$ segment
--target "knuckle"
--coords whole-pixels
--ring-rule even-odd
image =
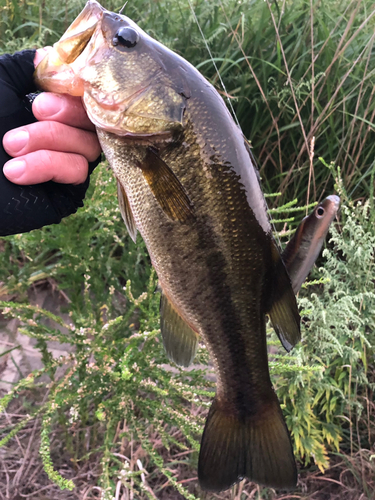
[[[59,139],[61,140],[62,132],[60,123],[52,121],[45,121],[44,124],[46,128],[45,132],[49,140],[52,144],[57,143],[57,144],[60,142]]]
[[[69,182],[73,184],[79,184],[84,183],[86,179],[88,174],[88,162],[86,158],[81,155],[72,155],[70,179]]]
[[[89,162],[91,162],[97,159],[101,152],[101,147],[96,134],[94,133],[88,132],[89,136],[88,147],[88,153],[86,157],[87,158]]]
[[[51,166],[53,170],[53,168],[56,163],[56,160],[52,151],[48,150],[41,150],[39,156],[38,154],[39,160],[39,169],[46,171],[46,175],[47,174],[51,172]]]

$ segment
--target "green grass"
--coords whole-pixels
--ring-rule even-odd
[[[368,196],[375,155],[374,124],[375,52],[374,48],[375,24],[374,6],[371,0],[319,1],[296,0],[270,3],[269,1],[197,0],[192,4],[245,134],[251,140],[261,171],[264,184],[270,192],[282,191],[282,202],[296,196],[306,201],[309,188],[313,199],[321,198],[332,190],[332,182],[317,159],[320,156],[341,166],[345,185],[354,197]],[[182,0],[160,1],[137,0],[127,4],[125,13],[139,23],[150,34],[178,52],[195,65],[223,92],[188,3]],[[81,1],[49,2],[7,1],[0,9],[0,50],[14,50],[19,47],[54,43],[85,4]],[[120,10],[121,2],[105,1],[106,9]],[[315,137],[315,157],[310,159],[311,141]]]
[[[303,322],[303,342],[289,355],[284,354],[270,332],[269,343],[274,345],[270,363],[273,379],[294,439],[296,456],[304,466],[326,468],[330,452],[340,451],[349,455],[370,447],[374,434],[374,315],[374,209],[373,204],[374,156],[374,5],[368,1],[285,1],[271,4],[267,1],[199,0],[192,3],[246,137],[250,139],[260,167],[265,191],[282,193],[268,198],[275,221],[296,216],[286,229],[291,229],[301,218],[295,206],[315,201],[336,189],[346,205],[340,226],[334,232],[315,282],[300,293]],[[178,481],[195,474],[199,438],[213,385],[205,377],[206,370],[168,372],[162,367],[166,360],[158,335],[158,294],[144,243],[138,238],[136,246],[126,235],[116,199],[115,183],[105,163],[95,171],[84,209],[55,226],[5,239],[0,257],[0,279],[3,293],[13,294],[15,301],[0,304],[5,315],[22,320],[22,331],[36,339],[46,367],[21,382],[0,404],[5,408],[13,397],[38,383],[41,374],[49,375],[49,397],[31,418],[43,418],[41,453],[48,476],[63,487],[72,487],[54,470],[50,455],[50,433],[57,425],[64,429],[67,450],[75,464],[88,459],[96,452],[101,456],[100,486],[104,497],[113,498],[120,473],[123,488],[137,498],[158,498],[167,491],[163,483],[187,499],[203,498],[194,482],[185,484]],[[223,94],[218,78],[187,1],[133,1],[126,6],[126,14],[140,23],[143,28],[197,66]],[[0,48],[2,52],[54,43],[83,6],[84,2],[1,1],[0,8]],[[65,325],[59,317],[28,304],[27,290],[46,280],[71,299],[67,307],[71,323]],[[67,359],[53,360],[46,345],[50,339],[71,344],[76,348]],[[28,422],[28,417],[9,434],[8,428],[0,435],[2,445]],[[92,434],[90,451],[83,430],[75,437],[76,421]],[[149,475],[145,484],[135,458],[139,453]],[[221,498],[240,499],[242,485]],[[258,489],[258,498],[275,498],[270,490]],[[59,365],[67,366],[64,378],[54,377]],[[198,358],[204,367],[209,359],[203,347]],[[111,1],[104,6],[117,11],[123,4]],[[352,200],[359,197],[371,200],[357,207]],[[129,461],[118,458],[125,448]],[[311,138],[315,137],[314,156],[311,151]]]

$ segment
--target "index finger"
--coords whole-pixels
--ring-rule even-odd
[[[81,97],[77,97],[64,94],[56,94],[48,92],[43,92],[36,97],[32,106],[32,110],[35,117],[40,121],[55,121],[86,130],[95,131],[95,127],[89,119],[82,103]]]

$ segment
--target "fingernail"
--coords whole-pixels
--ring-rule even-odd
[[[50,118],[60,112],[63,106],[63,99],[59,95],[50,93],[42,93],[37,96],[33,104],[33,108],[36,108],[36,111],[44,118]]]
[[[29,133],[25,130],[15,130],[7,133],[4,139],[4,144],[9,153],[17,153],[25,147],[29,140]]]
[[[4,173],[7,178],[12,181],[15,180],[19,179],[24,173],[26,168],[26,164],[23,160],[15,159],[16,160],[11,160],[4,165],[3,170]]]

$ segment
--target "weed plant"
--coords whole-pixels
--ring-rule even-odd
[[[303,321],[303,343],[292,352],[302,365],[320,367],[312,378],[310,372],[305,376],[293,371],[289,376],[277,381],[279,397],[283,398],[288,416],[287,422],[294,438],[295,448],[301,457],[310,460],[308,449],[319,468],[324,468],[327,449],[346,452],[350,454],[363,448],[371,449],[374,441],[374,417],[372,399],[374,384],[375,315],[374,266],[375,231],[373,222],[375,214],[370,202],[353,206],[342,205],[341,226],[332,226],[329,246],[323,252],[325,263],[319,270],[319,277],[324,283],[303,289],[299,298],[299,305]]]
[[[42,416],[41,453],[47,475],[62,488],[73,488],[73,483],[64,479],[54,470],[50,455],[49,436],[52,425],[58,422],[67,429],[67,445],[75,460],[81,460],[87,437],[83,431],[81,446],[73,451],[70,435],[79,420],[80,427],[90,427],[101,423],[97,448],[87,453],[101,452],[103,471],[101,485],[104,497],[113,498],[114,477],[120,474],[122,482],[140,493],[144,485],[140,480],[140,470],[135,470],[132,460],[119,459],[117,447],[128,448],[133,440],[141,443],[151,463],[184,494],[184,488],[177,483],[150,442],[151,429],[159,435],[165,449],[175,445],[180,450],[198,450],[198,443],[203,417],[191,415],[190,405],[206,406],[204,400],[213,395],[212,386],[205,378],[205,371],[166,370],[162,365],[167,361],[159,337],[159,295],[156,291],[157,284],[141,239],[136,246],[126,237],[116,198],[115,181],[103,164],[96,173],[94,193],[89,194],[85,209],[60,224],[26,234],[7,238],[4,250],[0,255],[2,292],[18,297],[16,302],[0,303],[4,315],[18,318],[23,323],[19,331],[38,340],[37,345],[43,356],[44,368],[30,375],[19,383],[0,403],[1,409],[5,409],[11,398],[40,380],[41,375],[47,374],[50,380],[46,385],[49,392],[48,400],[32,417]],[[70,321],[65,324],[60,317],[38,307],[28,304],[26,293],[31,284],[47,278],[70,299],[68,308]],[[72,353],[62,358],[53,359],[46,343],[52,340],[74,346]],[[3,445],[32,418],[28,416],[14,431],[4,436],[0,443]],[[178,443],[171,428],[182,430],[183,439]],[[56,368],[64,366],[64,376],[55,379]],[[208,355],[203,350],[197,360],[206,364]],[[121,433],[117,435],[118,442],[113,442],[119,422],[123,422]]]
[[[58,424],[66,430],[66,445],[74,460],[83,461],[95,452],[101,455],[102,473],[100,483],[103,498],[112,498],[117,488],[128,488],[140,498],[155,498],[154,482],[162,476],[187,499],[201,498],[195,484],[188,489],[179,482],[168,457],[185,453],[176,463],[188,469],[195,468],[200,436],[208,406],[214,392],[214,385],[206,377],[208,357],[203,345],[198,356],[199,368],[187,372],[168,365],[159,336],[158,308],[159,296],[143,243],[139,239],[136,246],[125,236],[115,194],[115,182],[103,164],[98,169],[85,208],[59,225],[4,239],[4,250],[0,255],[0,278],[3,283],[3,291],[16,297],[16,301],[0,303],[4,315],[21,320],[20,331],[38,340],[38,346],[43,356],[44,368],[22,380],[0,402],[1,409],[25,389],[39,382],[42,374],[49,376],[47,401],[11,430],[7,429],[0,442],[3,446],[32,418],[43,418],[40,450],[46,472],[61,488],[72,488],[74,484],[57,474],[51,459],[49,437],[52,427]],[[374,381],[373,375],[375,310],[373,288],[375,235],[372,222],[375,214],[370,203],[344,209],[342,228],[333,228],[330,246],[325,252],[326,265],[318,271],[318,279],[302,291],[299,303],[303,317],[303,342],[289,354],[284,353],[274,335],[269,331],[269,344],[273,345],[269,368],[293,438],[297,460],[306,465],[314,463],[322,470],[328,466],[328,451],[357,451],[360,447],[369,448],[374,437],[370,404]],[[68,306],[70,321],[66,323],[48,311],[28,304],[26,293],[31,283],[47,278],[72,300]],[[47,347],[51,339],[70,344],[75,348],[64,358],[53,358]],[[273,212],[273,217],[281,219],[297,208],[288,206]],[[86,451],[87,429],[97,436],[91,440],[91,449]],[[64,366],[64,375],[56,378],[56,368]],[[78,446],[72,446],[72,434],[78,434]],[[140,456],[131,454],[134,448],[143,450]],[[154,448],[156,434],[161,445]]]
[[[357,206],[344,193],[372,197],[374,149],[373,130],[374,7],[369,1],[324,2],[241,2],[214,0],[208,3],[199,0],[193,5],[246,135],[252,140],[268,192],[278,191],[281,183],[283,194],[268,198],[279,206],[271,211],[273,219],[292,228],[294,215],[298,213],[295,194],[303,205],[310,185],[310,200],[333,188],[332,173],[310,153],[310,139],[315,136],[315,151],[343,166],[338,181],[341,196],[345,198],[341,225],[332,231],[323,266],[298,300],[303,312],[303,342],[287,355],[282,351],[276,338],[269,332],[271,374],[294,442],[296,456],[301,464],[327,468],[331,450],[354,453],[361,448],[370,448],[373,442],[374,336],[374,205],[370,201]],[[74,486],[55,470],[50,451],[50,430],[57,424],[66,430],[66,446],[74,460],[86,460],[94,453],[101,454],[101,498],[111,498],[121,491],[130,491],[134,498],[158,498],[160,492],[154,484],[161,475],[182,497],[190,499],[201,497],[194,483],[185,488],[174,468],[177,464],[190,470],[195,467],[201,430],[215,386],[206,377],[208,358],[203,345],[198,354],[199,369],[185,371],[168,365],[159,339],[158,302],[155,279],[144,245],[139,238],[135,246],[125,234],[115,195],[115,184],[105,164],[96,169],[84,209],[55,226],[4,239],[0,260],[1,292],[13,295],[13,301],[0,303],[4,315],[20,319],[23,333],[37,339],[44,363],[43,369],[20,381],[0,402],[1,409],[28,387],[44,383],[49,398],[23,421],[0,437],[3,446],[31,419],[42,417],[41,454],[46,472],[62,489]],[[83,7],[84,2],[7,1],[1,4],[0,38],[3,52],[54,42]],[[195,64],[219,87],[188,3],[140,0],[128,5],[126,13],[151,33]],[[60,317],[28,303],[27,289],[46,279],[68,298],[69,323]],[[48,346],[50,339],[70,344],[74,349],[64,358],[53,359]],[[111,1],[104,6],[115,11],[123,6]],[[87,428],[91,434],[91,448],[87,451]],[[73,445],[72,434],[78,435],[78,445]],[[63,367],[63,376],[57,377],[57,367]]]
[[[142,28],[190,61],[224,94],[206,47],[205,40],[210,48],[245,135],[252,143],[268,192],[280,191],[283,204],[295,196],[308,202],[331,193],[333,185],[317,159],[320,155],[341,166],[346,187],[356,198],[368,196],[375,155],[374,125],[375,107],[374,89],[375,85],[375,6],[373,0],[351,0],[323,2],[319,0],[284,0],[275,2],[254,0],[190,0],[205,38],[200,33],[188,1],[177,0],[136,0],[127,4],[125,13],[140,24]],[[60,2],[1,0],[0,5],[0,51],[12,51],[25,45],[29,46],[50,44],[57,40],[84,5],[84,0],[67,0]],[[109,10],[120,10],[121,2],[109,0],[103,3]],[[311,155],[312,140],[316,155]]]

